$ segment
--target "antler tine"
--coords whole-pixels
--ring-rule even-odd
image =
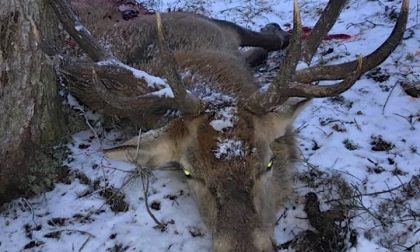
[[[303,48],[303,60],[309,65],[320,44],[327,34],[331,29],[335,23],[341,11],[346,4],[347,0],[335,0],[333,1],[329,1],[326,7],[323,11],[319,19],[311,32],[309,36],[304,43]]]
[[[273,83],[270,88],[275,89],[279,87],[287,86],[290,81],[295,73],[297,65],[299,61],[301,56],[302,38],[302,28],[300,12],[298,2],[297,0],[294,0],[294,11],[293,15],[294,15],[293,23],[294,27],[291,44],[290,45],[286,55],[286,58],[279,67],[279,71]]]
[[[395,49],[397,47],[403,36],[407,22],[408,14],[409,0],[403,0],[400,13],[392,32],[383,44],[372,53],[363,58],[363,62],[362,73],[366,72],[370,70],[383,62]],[[335,65],[319,66],[312,67],[298,71],[295,76],[295,81],[309,83],[307,82],[322,80],[333,80],[342,79],[346,77],[349,69],[354,69],[358,63],[355,59],[354,61],[344,63]]]
[[[309,68],[295,72],[296,65],[301,54],[297,50],[300,46],[300,41],[297,39],[298,29],[295,29],[291,45],[286,56],[287,61],[281,64],[278,76],[265,94],[253,94],[251,101],[248,105],[252,108],[251,103],[258,109],[257,111],[271,110],[272,107],[280,104],[290,97],[304,97],[308,98],[321,97],[325,97],[337,95],[349,89],[363,73],[382,63],[395,49],[398,45],[404,33],[408,15],[409,0],[403,0],[401,11],[396,24],[391,34],[385,42],[376,50],[365,57],[360,57],[356,60],[350,62],[337,65],[325,66],[318,66]],[[345,79],[333,85],[321,86],[316,86],[309,83],[316,80],[337,80],[339,79]],[[295,6],[294,19],[295,26],[300,24],[298,23],[297,0],[293,1]],[[333,24],[319,24],[323,33],[328,32],[327,26]],[[319,39],[322,39],[324,35],[320,36],[315,35],[309,39],[319,43]],[[326,15],[334,15],[338,14],[333,10],[325,10]],[[341,9],[345,2],[341,2],[333,7]],[[312,57],[311,52],[304,57]],[[352,73],[348,74],[349,69],[354,69]],[[334,20],[331,16],[325,20]]]
[[[249,108],[255,112],[261,113],[264,111],[270,111],[272,107],[280,104],[284,102],[288,97],[283,96],[282,92],[287,89],[288,85],[292,80],[296,70],[296,67],[299,61],[301,56],[302,34],[302,28],[300,12],[299,7],[297,0],[294,0],[293,25],[293,32],[291,40],[285,59],[279,67],[279,71],[275,79],[266,92],[262,94],[257,92],[252,95],[250,100],[247,104]]]
[[[126,72],[120,73],[115,73],[112,68],[110,69],[106,66],[102,67],[102,66],[97,67],[93,66],[91,70],[92,76],[92,81],[94,85],[96,91],[105,102],[109,104],[113,107],[122,110],[139,110],[140,106],[143,109],[156,103],[159,99],[161,105],[170,103],[174,104],[173,98],[166,98],[164,102],[158,97],[151,95],[147,93],[136,96],[123,96],[116,93],[118,92],[110,92],[106,84],[109,84],[113,86],[117,86],[121,82],[123,82],[125,78],[121,76],[128,76],[131,74],[129,70],[126,70]],[[101,71],[102,75],[106,72],[107,78],[100,77],[97,71]],[[112,80],[112,74],[116,74],[119,80]]]
[[[72,10],[67,1],[63,0],[49,0],[48,2],[53,9],[65,29],[70,35],[79,45],[94,62],[102,61],[112,57],[104,48],[100,46],[92,36],[90,32],[83,26],[79,19]]]
[[[177,72],[177,64],[173,54],[170,51],[166,44],[163,31],[161,15],[158,11],[156,14],[156,27],[159,47],[160,53],[162,60],[162,64],[161,64],[164,69],[165,74],[171,84],[171,87],[174,94],[175,98],[178,102],[181,110],[184,111],[191,111],[194,113],[198,111],[201,106],[200,102],[196,99],[194,97],[188,96],[186,88],[180,77]]]
[[[316,86],[312,84],[302,83],[294,83],[291,87],[285,88],[280,91],[283,97],[294,97],[317,98],[328,97],[337,95],[344,92],[353,86],[356,81],[358,80],[362,73],[363,63],[363,58],[359,56],[355,70],[351,73],[342,81],[332,85]]]

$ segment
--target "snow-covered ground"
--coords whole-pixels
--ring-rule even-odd
[[[302,197],[308,192],[316,192],[320,199],[322,211],[328,209],[347,194],[337,184],[344,180],[351,192],[345,202],[353,207],[349,214],[353,217],[349,228],[357,232],[357,244],[348,251],[405,251],[420,251],[420,98],[411,98],[402,89],[400,83],[420,80],[420,38],[419,1],[411,0],[409,21],[404,39],[394,53],[381,65],[381,69],[364,75],[349,91],[334,99],[317,99],[300,115],[295,124],[302,162],[297,165],[295,187],[296,192]],[[159,229],[146,210],[142,182],[131,173],[133,166],[129,164],[105,159],[101,150],[120,138],[120,132],[104,131],[100,142],[90,130],[74,134],[68,146],[70,154],[66,164],[70,172],[69,178],[65,178],[51,191],[30,199],[18,199],[10,203],[0,215],[0,251],[143,251],[209,251],[211,247],[211,236],[201,220],[196,206],[186,185],[186,178],[180,171],[155,171],[151,179],[148,201],[157,219],[168,224],[165,230]],[[330,33],[345,33],[353,36],[352,40],[333,40],[324,42],[313,62],[326,61],[330,64],[354,59],[358,54],[367,55],[380,45],[390,32],[394,24],[392,11],[399,12],[400,0],[389,1],[351,0]],[[217,18],[229,20],[256,30],[270,22],[286,25],[292,22],[292,1],[236,0],[185,1],[173,0],[169,1],[146,1],[151,8],[162,10],[172,9],[195,10]],[[279,212],[281,216],[275,230],[275,239],[278,244],[283,244],[308,227],[302,201],[290,202]],[[303,24],[312,28],[327,1],[300,0]],[[327,53],[329,48],[333,48],[332,53]]]

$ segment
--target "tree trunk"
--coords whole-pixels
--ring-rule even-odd
[[[49,40],[53,40],[58,33],[57,20],[43,0],[0,0],[0,137],[0,204],[17,196],[40,192],[47,186],[52,185],[53,178],[58,162],[51,153],[49,146],[63,135],[64,128],[64,121],[60,103],[57,94],[57,87],[53,68],[47,61],[47,57],[39,49],[34,39],[34,35],[29,19],[33,19],[44,37]]]

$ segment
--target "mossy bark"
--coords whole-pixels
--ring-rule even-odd
[[[30,19],[33,19],[38,28],[46,39],[54,40],[58,33],[58,22],[55,17],[44,1],[40,0],[0,0],[0,138],[0,204],[20,195],[26,195],[39,192],[47,186],[51,186],[56,169],[59,165],[59,160],[49,146],[58,142],[65,130],[64,120],[60,102],[58,98],[56,81],[53,67],[48,62],[48,58],[37,46],[31,26]]]

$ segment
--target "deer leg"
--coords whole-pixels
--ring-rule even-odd
[[[268,55],[268,51],[266,49],[259,47],[254,47],[256,48],[252,48],[241,53],[242,56],[245,60],[248,65],[252,67],[257,66],[261,64],[266,60]]]
[[[244,52],[242,55],[245,59],[245,60],[248,64],[249,65],[253,67],[261,64],[265,61],[268,56],[268,50],[262,47],[255,47]],[[283,48],[287,46],[289,42],[289,34],[281,29],[279,25],[275,23],[270,23],[266,25],[266,26],[262,28],[260,33],[269,34],[273,35],[271,36],[276,36],[281,39],[284,47]]]
[[[239,38],[240,42],[240,46],[244,46],[259,47],[266,49],[268,51],[272,51],[284,49],[289,43],[289,34],[281,29],[279,25],[274,23],[271,23],[265,26],[260,32],[256,32],[242,27],[230,22],[222,20],[212,19],[215,23],[224,29],[230,29],[234,30],[237,34]]]

